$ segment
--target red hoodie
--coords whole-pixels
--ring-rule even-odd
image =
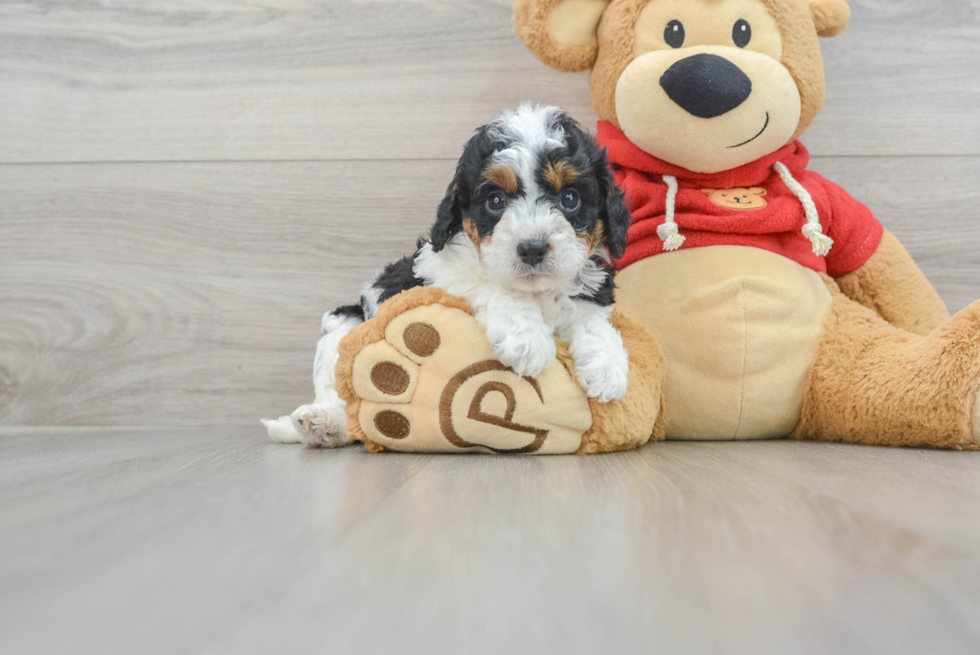
[[[684,239],[681,249],[714,245],[736,245],[760,248],[783,256],[816,271],[839,277],[860,267],[874,254],[882,238],[883,228],[868,209],[841,188],[808,169],[809,153],[798,140],[761,159],[734,169],[714,174],[694,173],[655,158],[635,145],[614,125],[603,121],[598,124],[597,141],[605,147],[619,187],[625,192],[627,205],[633,216],[626,252],[618,262],[620,270],[645,258],[663,253],[666,249],[657,229],[666,221],[668,187],[663,175],[676,177],[679,188],[675,202],[675,219],[679,233]],[[780,161],[812,198],[823,233],[834,240],[827,256],[814,255],[814,246],[801,229],[808,223],[801,198],[788,187],[774,167]]]

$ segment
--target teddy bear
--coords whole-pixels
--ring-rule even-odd
[[[617,263],[614,322],[630,355],[627,395],[617,402],[597,403],[578,388],[567,349],[557,343],[558,360],[536,380],[526,380],[496,363],[465,302],[436,289],[418,289],[389,300],[374,319],[356,329],[341,344],[337,389],[348,405],[348,433],[372,449],[455,452],[592,453],[621,450],[664,439],[723,440],[784,438],[956,449],[980,449],[980,301],[951,317],[940,297],[896,237],[844,189],[808,169],[809,153],[798,139],[822,108],[826,86],[819,38],[844,32],[851,16],[846,0],[516,0],[513,13],[516,36],[544,63],[563,72],[590,71],[589,84],[599,124],[597,133],[633,217],[626,250]],[[369,371],[387,357],[398,357],[412,368],[412,394],[392,399],[372,386]],[[423,325],[432,338],[421,354],[408,345],[408,331]]]

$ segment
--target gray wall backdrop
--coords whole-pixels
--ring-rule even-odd
[[[540,65],[512,35],[508,0],[305,1],[301,0],[96,2],[36,2],[0,1],[0,425],[257,426],[257,416],[285,413],[310,396],[311,359],[322,311],[354,298],[362,281],[379,266],[411,250],[414,238],[428,226],[465,138],[500,109],[527,99],[562,105],[585,124],[594,125],[585,75],[561,75]],[[853,0],[852,29],[825,44],[829,102],[804,140],[815,156],[813,166],[864,202],[900,237],[954,311],[980,296],[980,0]]]

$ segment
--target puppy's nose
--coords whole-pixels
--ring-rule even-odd
[[[517,253],[522,262],[527,265],[532,266],[538,265],[543,261],[549,250],[549,244],[545,241],[523,241],[517,247]]]
[[[710,54],[697,54],[679,61],[672,65],[661,77],[660,84],[672,101],[694,116],[702,118],[712,118],[725,114],[742,104],[750,96],[752,89],[751,81],[739,67],[722,57]]]

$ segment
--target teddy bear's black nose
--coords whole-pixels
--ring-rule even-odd
[[[722,57],[710,54],[697,54],[679,61],[672,65],[661,77],[660,84],[672,101],[691,114],[701,118],[712,118],[725,114],[742,104],[750,96],[752,89],[751,81],[739,67]]]

